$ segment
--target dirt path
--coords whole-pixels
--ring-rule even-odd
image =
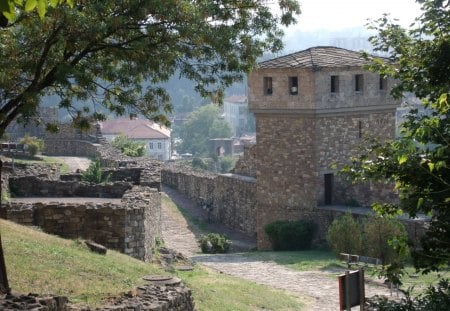
[[[339,310],[338,286],[335,272],[314,271],[300,272],[289,269],[272,261],[263,261],[247,257],[242,254],[235,253],[216,255],[201,255],[196,241],[199,231],[194,225],[188,223],[180,213],[175,212],[163,204],[163,237],[168,247],[181,252],[201,264],[225,273],[272,287],[289,291],[299,296],[307,297],[308,305],[305,310],[312,311],[332,311]],[[203,211],[187,198],[178,192],[172,189],[165,188],[164,191],[176,202],[179,207],[188,209],[190,214],[201,219]],[[380,283],[366,283],[366,297],[378,294],[390,295],[388,288]],[[251,246],[251,239],[248,238],[241,244]],[[214,226],[215,232],[221,232],[219,226]]]
[[[92,161],[88,158],[80,157],[70,157],[56,156],[54,157],[63,160],[69,167],[70,172],[74,172],[78,169],[82,171],[86,170],[89,166],[91,162]]]

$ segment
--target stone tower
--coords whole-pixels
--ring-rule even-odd
[[[372,185],[353,186],[343,181],[336,174],[338,169],[354,154],[366,135],[373,135],[391,139],[395,134],[395,109],[400,104],[389,95],[394,81],[363,69],[366,62],[359,52],[333,47],[316,47],[259,63],[258,69],[249,74],[249,110],[255,114],[257,139],[256,152],[257,188],[256,192],[257,208],[257,235],[259,248],[268,248],[270,245],[264,232],[264,225],[277,220],[314,219],[318,206],[327,205],[345,205],[356,202],[360,205],[366,205],[376,199],[388,194]]]

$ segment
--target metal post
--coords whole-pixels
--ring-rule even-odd
[[[5,294],[9,294],[11,291],[8,281],[6,268],[1,240],[1,233],[0,236],[0,293]],[[2,160],[0,158],[0,209],[2,208],[1,195],[2,186],[1,183],[1,172],[3,164]]]

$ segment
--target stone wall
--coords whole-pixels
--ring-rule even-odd
[[[239,158],[231,172],[235,174],[243,175],[245,176],[256,177],[256,159],[257,161],[256,152],[256,145],[252,145],[248,146],[244,146],[244,151],[243,155]]]
[[[256,232],[256,198],[255,200],[256,187],[255,178],[234,174],[229,174],[217,175],[192,171],[184,171],[179,169],[167,167],[161,171],[161,177],[162,183],[180,191],[199,204],[209,208],[211,221],[222,223],[230,227],[241,231],[250,236],[254,236]]]
[[[117,250],[136,258],[148,261],[151,257],[151,249],[154,242],[154,238],[161,235],[160,221],[161,217],[160,194],[157,190],[146,187],[135,186],[124,194],[120,202],[114,203],[103,203],[89,202],[85,199],[80,202],[66,202],[62,199],[47,203],[38,201],[30,203],[18,202],[13,201],[2,209],[2,217],[20,224],[38,226],[45,232],[72,239],[77,238],[90,239],[109,248]]]
[[[112,183],[98,184],[92,184],[87,182],[75,181],[69,181],[51,180],[34,176],[24,176],[20,177],[13,177],[9,178],[9,187],[12,197],[89,197],[112,198],[121,198],[127,190],[131,189],[133,184],[132,182],[122,181],[117,181]]]

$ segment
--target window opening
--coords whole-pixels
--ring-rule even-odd
[[[387,90],[387,78],[385,77],[380,76],[379,81],[379,90]]]
[[[298,93],[298,77],[294,76],[295,77],[289,77],[289,91],[291,95],[297,95]]]
[[[264,77],[263,88],[264,86],[264,94],[267,95],[271,95],[273,94],[272,81],[272,77]]]
[[[362,74],[359,74],[355,75],[355,90],[356,92],[360,92],[363,91],[363,76]]]
[[[338,93],[339,91],[339,76],[334,75],[332,76],[331,77],[331,93]]]

